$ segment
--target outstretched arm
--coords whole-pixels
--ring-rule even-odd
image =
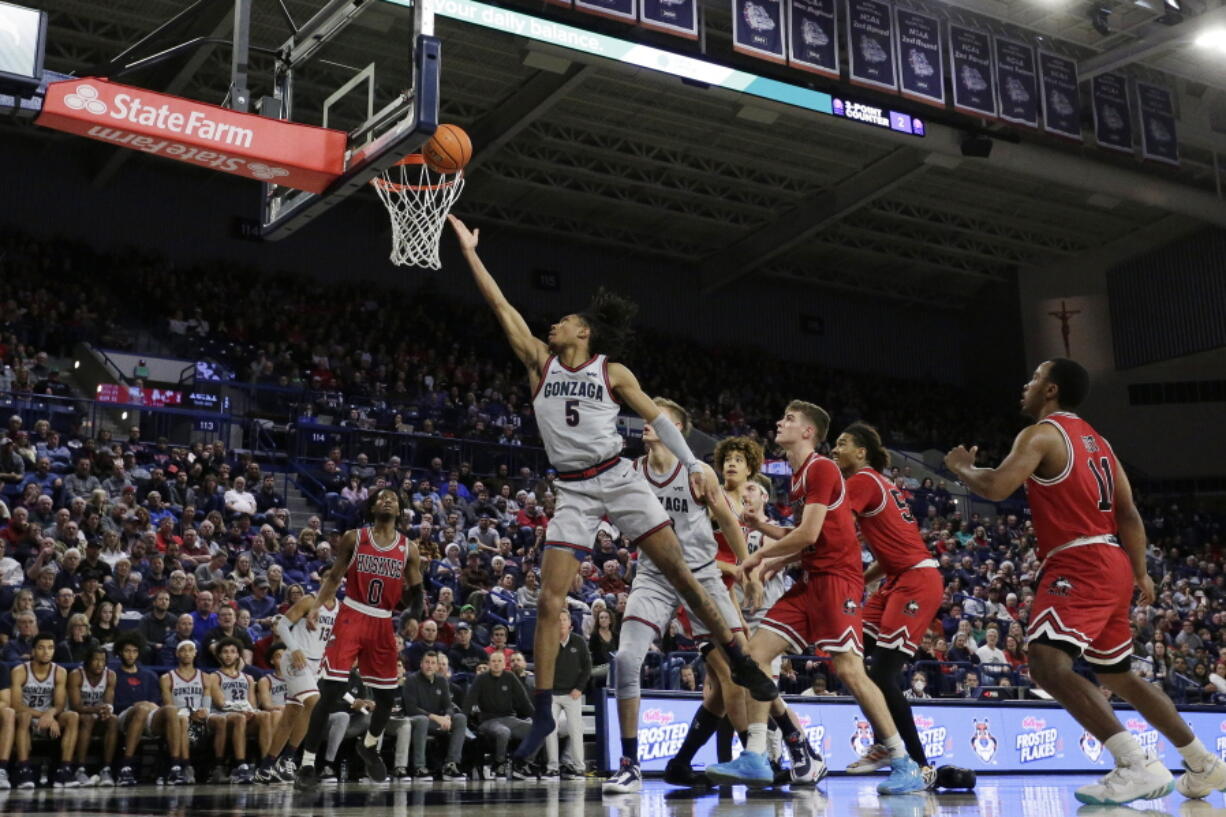
[[[549,354],[548,348],[545,343],[533,336],[521,314],[508,302],[494,278],[488,271],[476,252],[479,239],[479,230],[470,231],[456,216],[448,214],[448,218],[457,236],[465,259],[469,265],[478,288],[497,318],[514,352],[533,377],[539,377],[540,370]]]
[[[704,498],[708,493],[702,468],[703,464],[693,453],[675,424],[643,390],[633,373],[622,364],[609,362],[607,369],[611,388],[621,399],[628,406],[653,428],[660,440],[680,461],[688,472],[691,491],[695,497]]]
[[[1059,433],[1048,423],[1036,423],[1019,433],[1009,454],[997,468],[979,468],[974,466],[977,445],[968,450],[963,445],[953,449],[946,455],[945,464],[971,491],[988,500],[1001,501],[1008,498],[1036,471],[1052,443],[1060,440]]]

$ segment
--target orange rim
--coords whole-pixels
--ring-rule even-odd
[[[376,177],[371,180],[371,184],[379,189],[397,193],[408,191],[418,192],[423,191],[432,191],[446,189],[455,185],[458,180],[459,171],[452,180],[443,182],[437,185],[411,185],[393,182],[387,180],[381,177]],[[396,162],[394,166],[407,166],[412,165],[425,166],[424,157],[419,152],[405,156]]]

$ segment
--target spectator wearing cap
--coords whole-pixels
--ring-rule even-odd
[[[242,597],[239,601],[239,606],[249,611],[253,621],[265,630],[270,629],[277,610],[277,600],[269,593],[270,583],[266,577],[259,577],[253,582],[251,595]]]
[[[113,569],[102,557],[102,543],[105,538],[105,533],[96,538],[88,539],[85,548],[85,555],[80,566],[81,570],[89,569],[96,572],[103,582],[113,574]]]
[[[456,672],[475,673],[477,667],[488,660],[488,653],[480,647],[472,643],[472,627],[468,622],[460,621],[455,627],[455,641],[447,652],[451,666]]]

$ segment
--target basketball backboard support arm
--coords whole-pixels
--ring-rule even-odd
[[[430,2],[413,3],[412,67],[411,90],[386,106],[350,133],[345,172],[321,194],[298,191],[266,183],[262,185],[260,238],[274,242],[293,233],[369,183],[373,178],[422,146],[438,128],[441,43],[434,35],[434,10]],[[275,98],[261,100],[261,113],[283,119],[293,119],[293,71],[315,53],[366,8],[373,5],[373,0],[331,0],[281,47],[282,59],[275,76]]]

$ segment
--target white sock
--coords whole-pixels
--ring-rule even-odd
[[[1194,737],[1190,743],[1183,747],[1177,747],[1189,770],[1196,772],[1202,771],[1212,761],[1213,755],[1199,739]]]
[[[746,752],[754,752],[760,754],[765,754],[766,749],[767,723],[753,723],[748,726],[748,742],[745,748]]]
[[[376,747],[380,743],[380,738],[373,735],[368,731],[365,736],[364,741],[364,745],[368,748]]]
[[[306,751],[304,749],[302,762],[301,766],[309,766],[314,767],[315,763],[315,758],[316,756],[314,752]]]
[[[882,741],[882,745],[888,750],[891,758],[898,758],[906,756],[905,745],[900,735],[896,734]]]
[[[1145,764],[1145,756],[1141,746],[1134,736],[1129,731],[1122,731],[1113,735],[1104,742],[1105,747],[1115,759],[1117,766],[1140,766]]]

